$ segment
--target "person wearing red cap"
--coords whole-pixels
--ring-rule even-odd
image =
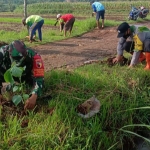
[[[123,59],[123,51],[125,50],[130,53],[132,54],[132,58],[129,67],[133,67],[140,62],[146,59],[147,64],[145,68],[149,70],[150,68],[150,32],[149,28],[145,27],[146,26],[136,25],[131,25],[131,26],[126,22],[124,22],[120,24],[117,29],[118,34],[117,37],[120,38],[117,47],[117,57],[114,59],[113,60],[114,63],[119,62],[121,62]],[[145,52],[145,55],[142,53]],[[127,40],[128,39],[130,40]]]
[[[9,69],[10,69],[12,64],[15,62],[17,67],[25,67],[25,69],[21,77],[21,81],[26,83],[27,84],[31,87],[30,97],[25,101],[24,109],[32,110],[35,107],[37,98],[41,95],[44,82],[44,65],[41,56],[31,49],[27,48],[25,44],[22,41],[16,40],[14,41],[8,45],[3,45],[5,46],[0,47],[0,101],[1,103],[2,96],[1,89],[3,88],[2,83],[5,82],[4,77],[5,72]],[[16,77],[15,76],[15,81],[20,81],[20,79]]]
[[[69,31],[69,35],[71,35],[72,29],[75,21],[75,17],[71,14],[67,14],[61,15],[62,14],[57,14],[57,20],[59,20],[60,29],[61,33],[64,27],[64,34],[65,38],[66,36],[67,31]]]

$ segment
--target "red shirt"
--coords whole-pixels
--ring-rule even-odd
[[[75,17],[71,14],[64,14],[66,15],[62,15],[60,19],[61,19],[65,22],[69,21],[71,19]]]

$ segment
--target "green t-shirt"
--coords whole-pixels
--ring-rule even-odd
[[[26,24],[31,27],[33,23],[36,23],[44,19],[40,16],[36,15],[33,15],[29,16],[26,20]]]

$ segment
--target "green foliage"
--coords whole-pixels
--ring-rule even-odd
[[[90,16],[92,11],[91,5],[89,5],[89,0],[84,1],[72,2],[71,3],[62,1],[46,1],[46,0],[41,2],[41,1],[36,0],[38,1],[32,2],[34,1],[28,1],[27,10],[28,14],[55,14],[55,15],[59,13],[65,14],[66,13],[72,13],[75,15],[86,16]],[[108,0],[100,2],[105,6],[106,13],[111,15],[111,14],[115,15],[116,14],[128,14],[131,9],[131,4],[136,7],[138,8],[140,6],[144,6],[149,9],[150,7],[150,2],[148,1],[127,1],[129,0],[123,1],[111,1]],[[3,2],[0,8],[0,12],[8,12],[23,13],[24,9],[23,0],[21,3],[13,4],[13,2],[9,3],[9,5]]]
[[[31,14],[56,14],[61,13],[63,14],[68,13],[72,13],[75,15],[86,16],[90,16],[92,11],[91,5],[89,5],[89,1],[85,1],[87,2],[77,2],[73,3],[61,2],[57,3],[55,2],[47,3],[49,2],[41,3],[29,4],[28,7],[28,13]],[[136,7],[138,8],[140,6],[144,6],[149,9],[150,7],[150,2],[148,1],[127,1],[102,1],[102,4],[105,6],[106,14],[112,15],[119,14],[129,14],[129,13],[131,9],[131,4]],[[14,12],[19,13],[23,13],[23,5],[19,5],[14,11]]]
[[[150,95],[150,82],[149,78],[150,72],[143,71],[143,65],[131,70],[124,66],[125,67],[116,66],[111,68],[104,64],[93,64],[91,65],[87,65],[69,72],[65,70],[55,70],[46,73],[45,80],[45,85],[46,91],[51,91],[53,97],[51,101],[48,101],[48,105],[44,106],[43,101],[38,103],[40,106],[40,112],[30,114],[24,118],[16,119],[18,118],[11,115],[3,122],[0,123],[0,132],[1,134],[0,149],[21,149],[25,147],[29,149],[98,149],[103,150],[110,149],[108,150],[120,148],[126,139],[128,143],[133,142],[135,137],[139,137],[149,142],[149,139],[139,134],[138,131],[145,133],[145,132],[149,132],[149,108],[150,103],[149,99]],[[89,119],[84,120],[78,116],[75,110],[76,106],[80,104],[93,95],[94,93],[101,104],[100,112],[96,115]],[[21,128],[21,122],[25,119],[29,120],[28,126],[25,128]],[[47,111],[47,106],[49,111],[49,109],[55,107],[54,111],[51,116]],[[131,79],[135,81],[136,85],[130,85],[129,83]]]
[[[24,93],[23,89],[24,83],[22,83],[21,80],[22,74],[25,68],[21,67],[17,67],[16,63],[13,63],[10,69],[7,70],[4,75],[5,82],[11,83],[10,84],[14,93],[18,92],[18,94],[13,96],[12,99],[13,103],[17,106],[18,104],[22,102],[24,103],[25,100],[29,98],[29,95]],[[16,85],[14,78],[14,77],[19,78],[19,82],[21,83],[17,83]]]

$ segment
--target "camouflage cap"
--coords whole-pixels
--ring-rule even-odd
[[[12,57],[21,56],[26,56],[27,52],[26,46],[25,45],[22,41],[16,40],[12,42],[9,46],[9,51]]]

